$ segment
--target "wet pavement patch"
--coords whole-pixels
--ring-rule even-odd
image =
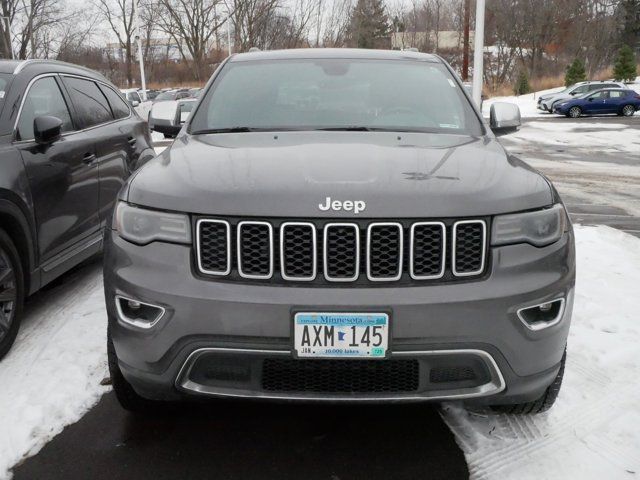
[[[469,475],[464,457],[451,432],[439,415],[436,404],[383,405],[305,404],[215,401],[195,404],[183,404],[181,408],[142,418],[134,417],[121,409],[112,392],[103,397],[99,404],[77,423],[69,426],[42,449],[40,453],[14,469],[14,480],[45,478],[49,480],[68,479],[195,479],[199,478],[280,480],[287,479],[323,480],[376,479],[466,479]]]

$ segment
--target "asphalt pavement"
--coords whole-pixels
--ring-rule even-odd
[[[185,405],[180,409],[140,418],[127,413],[120,408],[113,393],[108,393],[81,421],[67,427],[36,455],[14,469],[14,480],[131,479],[173,480],[210,479],[284,480],[288,479],[321,480],[364,480],[467,479],[469,475],[464,457],[451,432],[440,417],[436,406],[420,404],[402,405],[344,405],[238,402],[220,401]]]

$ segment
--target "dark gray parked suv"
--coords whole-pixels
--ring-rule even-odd
[[[105,292],[109,320],[108,337],[109,362],[115,392],[125,408],[140,411],[159,401],[208,396],[325,401],[403,401],[461,399],[517,413],[541,412],[551,406],[560,388],[573,301],[575,272],[573,231],[560,198],[548,179],[505,151],[494,136],[517,129],[520,112],[511,104],[493,105],[490,126],[485,124],[450,67],[440,57],[412,52],[319,49],[248,53],[232,56],[218,69],[173,145],[137,172],[121,191],[112,226],[106,237]]]
[[[22,61],[0,60],[0,359],[8,352],[18,333],[22,305],[25,298],[101,249],[103,232],[108,222],[119,190],[134,170],[154,156],[146,123],[134,113],[116,88],[104,76],[85,68],[57,61],[27,60]]]

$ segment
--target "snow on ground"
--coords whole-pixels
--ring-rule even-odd
[[[27,456],[35,454],[67,425],[78,421],[99,399],[109,388],[100,386],[101,379],[108,376],[106,362],[106,318],[102,286],[101,261],[95,262],[70,273],[34,297],[27,303],[24,320],[15,345],[6,358],[0,362],[0,479],[9,478],[8,470]]]
[[[638,352],[640,329],[636,314],[640,309],[640,239],[605,227],[576,227],[578,271],[574,316],[569,342],[569,351],[565,382],[557,404],[550,413],[537,417],[489,416],[484,413],[469,413],[455,404],[445,404],[443,414],[465,452],[474,479],[620,479],[633,478],[628,471],[640,472],[640,359]],[[100,262],[95,262],[64,277],[58,285],[38,294],[29,302],[22,329],[15,347],[0,365],[0,479],[9,478],[8,470],[27,456],[36,454],[43,445],[66,426],[79,420],[109,388],[100,386],[100,381],[107,376],[106,357],[106,323]]]
[[[573,320],[568,342],[568,357],[563,386],[556,404],[548,413],[536,416],[489,415],[483,411],[471,413],[452,403],[444,405],[443,414],[465,454],[473,480],[503,479],[536,480],[558,479],[611,480],[636,478],[640,473],[640,382],[640,324],[637,319],[640,308],[640,239],[609,228],[601,227],[576,227],[578,273]]]
[[[559,117],[554,122],[532,121],[526,123],[526,128],[522,128],[518,131],[509,135],[507,139],[510,146],[516,143],[535,147],[544,142],[545,148],[561,149],[586,148],[600,152],[617,154],[640,153],[640,141],[638,130],[627,124],[606,122],[614,118],[603,118],[603,122],[593,123],[582,123],[578,120]]]
[[[550,93],[554,93],[562,91],[565,87],[560,87],[541,91],[525,95],[517,96],[495,97],[490,98],[484,101],[482,107],[482,112],[484,117],[489,117],[491,105],[496,102],[506,102],[516,104],[520,109],[522,118],[543,117],[551,117],[552,115],[537,109],[537,101],[540,96]]]

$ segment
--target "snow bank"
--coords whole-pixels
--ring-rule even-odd
[[[604,122],[592,123],[581,122],[578,120],[559,117],[554,122],[534,121],[527,122],[520,130],[509,135],[506,140],[511,148],[519,144],[544,148],[550,148],[557,152],[563,149],[574,150],[583,148],[604,153],[619,154],[640,154],[639,132],[629,124]],[[607,120],[616,121],[612,118]]]
[[[99,399],[109,389],[100,385],[101,380],[108,375],[106,361],[106,318],[102,285],[101,262],[97,262],[62,278],[62,283],[36,295],[27,305],[22,327],[14,347],[0,364],[0,478],[10,478],[9,469],[27,456],[37,453],[47,441],[62,431],[65,426],[79,420]]]
[[[489,117],[491,105],[496,102],[506,102],[516,104],[520,109],[522,118],[543,117],[551,117],[551,114],[537,109],[537,101],[540,96],[550,93],[554,93],[562,91],[565,87],[561,87],[552,89],[545,90],[525,95],[517,96],[493,97],[488,99],[483,102],[482,111],[484,117]]]
[[[556,405],[546,414],[535,416],[488,415],[484,413],[469,413],[455,404],[444,404],[443,415],[465,453],[472,479],[578,479],[589,480],[634,478],[640,471],[640,325],[638,318],[640,307],[640,239],[606,227],[576,227],[578,273],[573,321],[568,343],[568,358],[563,387]]]

